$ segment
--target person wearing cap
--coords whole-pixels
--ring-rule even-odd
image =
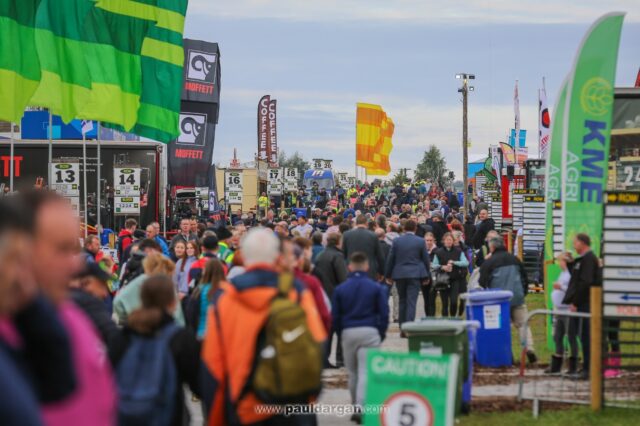
[[[108,346],[110,341],[117,332],[117,327],[111,317],[111,313],[108,308],[106,303],[110,296],[109,287],[108,283],[113,277],[107,272],[97,263],[92,262],[86,264],[83,270],[78,274],[76,278],[71,284],[70,296],[72,301],[84,312],[94,325],[104,343]]]

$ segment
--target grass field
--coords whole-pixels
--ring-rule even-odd
[[[597,426],[601,425],[612,426],[630,426],[639,424],[638,413],[634,411],[619,409],[606,409],[600,413],[593,413],[588,407],[579,407],[566,410],[552,411],[543,412],[538,419],[534,419],[530,411],[482,414],[473,414],[467,417],[463,417],[456,421],[456,424],[460,426],[483,426],[487,425],[500,426],[507,426],[511,425],[524,426]]]
[[[533,318],[530,325],[534,340],[535,351],[540,363],[548,363],[550,359],[552,352],[547,343],[547,333],[545,321],[546,316],[540,315]],[[544,297],[544,294],[528,294],[525,300],[526,300],[527,307],[530,312],[536,309],[546,309]],[[512,327],[512,344],[514,356],[518,356],[521,352],[522,347],[520,342],[520,338],[515,328]]]

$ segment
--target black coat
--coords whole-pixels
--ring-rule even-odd
[[[347,279],[348,273],[343,252],[334,246],[329,246],[317,256],[313,273],[321,282],[325,291],[330,299],[332,298],[333,292],[336,287]]]
[[[173,336],[168,344],[175,362],[178,380],[177,387],[174,416],[171,425],[181,425],[188,424],[188,410],[186,406],[184,398],[183,383],[188,384],[190,388],[196,395],[200,395],[198,381],[198,369],[200,361],[200,348],[193,333],[189,330],[181,327]],[[109,357],[115,369],[125,354],[131,343],[131,338],[137,332],[125,326],[113,340],[109,352]],[[159,326],[158,329],[175,320],[170,315],[166,314]]]
[[[359,252],[363,252],[367,257],[369,261],[369,275],[374,281],[377,277],[377,274],[382,275],[384,272],[384,261],[381,249],[376,236],[373,232],[363,228],[355,228],[345,233],[343,237],[343,245],[344,257],[348,260],[352,254]]]
[[[580,308],[581,312],[589,311],[590,291],[590,287],[595,286],[600,286],[602,282],[601,270],[598,259],[591,250],[567,265],[571,274],[569,285],[563,301],[564,304],[572,304]]]
[[[487,218],[487,219],[478,223],[476,227],[472,241],[472,245],[475,250],[481,248],[485,241],[488,232],[495,229],[495,221],[491,218]]]
[[[119,333],[119,329],[114,322],[104,302],[90,294],[80,289],[72,289],[70,293],[71,299],[87,316],[97,329],[102,340],[108,348],[112,339]]]

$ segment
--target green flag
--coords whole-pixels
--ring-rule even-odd
[[[178,125],[182,87],[184,54],[183,49],[183,37],[184,23],[187,7],[187,0],[141,0],[125,2],[110,0],[99,0],[98,5],[108,10],[131,16],[153,17],[158,23],[150,28],[145,38],[141,55],[142,78],[141,104],[138,113],[137,121],[131,131],[141,136],[168,143],[179,135]]]
[[[178,136],[183,59],[182,36],[187,5],[187,0],[27,0],[23,2],[0,2],[0,118],[18,122],[26,105],[46,107],[67,122],[75,118],[97,120],[167,143]]]
[[[572,250],[572,240],[577,233],[586,233],[591,237],[594,253],[599,254],[602,233],[603,195],[606,190],[615,76],[620,36],[624,14],[620,13],[610,13],[597,20],[588,31],[579,49],[568,83],[566,113],[564,129],[562,168],[565,172],[562,182],[562,207],[564,219],[564,243],[566,248]]]
[[[19,122],[27,105],[38,85],[41,75],[38,57],[35,46],[35,32],[34,28],[36,13],[40,0],[21,0],[20,2],[12,1],[0,1],[0,120]]]

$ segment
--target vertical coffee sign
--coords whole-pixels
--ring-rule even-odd
[[[260,100],[258,104],[257,128],[258,144],[258,159],[266,161],[272,166],[278,166],[278,160],[277,127],[277,100],[271,99],[270,95],[265,95]]]
[[[269,149],[270,137],[269,118],[270,96],[265,94],[260,100],[258,106],[258,157],[260,160],[267,161],[269,160]]]

